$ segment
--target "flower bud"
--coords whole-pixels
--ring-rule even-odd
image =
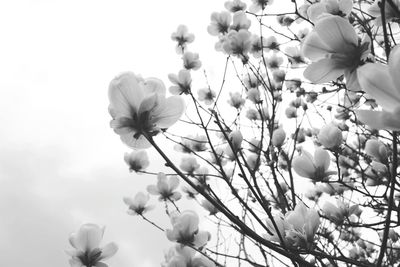
[[[332,148],[339,147],[342,143],[342,133],[339,128],[332,124],[332,123],[326,125],[322,127],[318,135],[318,139],[321,144],[326,148],[330,149]]]
[[[274,130],[272,140],[272,144],[277,147],[281,147],[283,144],[286,138],[286,134],[284,130],[281,128],[277,128],[279,129]]]

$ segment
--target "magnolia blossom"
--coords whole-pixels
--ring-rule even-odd
[[[179,167],[180,167],[181,170],[190,174],[194,173],[200,166],[197,162],[196,158],[192,156],[186,156],[181,159],[181,163]]]
[[[305,60],[303,56],[299,47],[297,46],[290,46],[292,47],[287,47],[285,48],[285,52],[287,56],[292,68],[296,68],[297,67],[301,64],[305,63]]]
[[[188,33],[188,28],[184,25],[179,25],[176,32],[172,33],[171,38],[172,40],[177,42],[176,51],[178,54],[182,54],[184,51],[188,43],[192,43],[193,42],[195,37],[194,34]]]
[[[155,78],[142,79],[131,72],[125,72],[113,79],[110,84],[108,93],[110,102],[109,108],[109,112],[112,117],[111,126],[125,144],[132,148],[149,148],[150,144],[143,135],[154,135],[176,123],[184,111],[185,107],[183,99],[178,96],[173,96],[165,99],[165,87],[162,81]]]
[[[99,246],[102,240],[105,228],[94,224],[85,224],[80,227],[77,233],[72,233],[69,239],[70,244],[75,250],[66,251],[68,255],[72,257],[69,261],[71,267],[106,267],[109,266],[102,261],[113,256],[117,252],[118,248],[115,243],[110,243],[101,248]]]
[[[198,93],[198,100],[201,101],[205,101],[203,102],[207,105],[210,105],[214,103],[214,99],[216,98],[216,94],[215,91],[209,88],[203,88],[199,89],[197,93]]]
[[[279,128],[273,131],[272,141],[271,139],[273,145],[279,147],[281,147],[283,144],[286,138],[286,134],[283,128]]]
[[[298,175],[315,180],[320,181],[325,179],[329,177],[329,175],[336,173],[332,171],[328,171],[330,164],[331,159],[329,153],[325,150],[319,147],[314,150],[314,157],[306,151],[302,151],[301,155],[294,158],[292,162],[293,169]]]
[[[352,25],[345,19],[337,16],[327,15],[318,20],[313,31],[308,34],[303,43],[302,48],[303,55],[314,62],[307,67],[304,73],[304,77],[315,83],[322,83],[337,79],[344,74],[347,82],[347,88],[351,90],[359,90],[359,86],[357,83],[357,74],[356,69],[368,53],[368,43],[360,44],[357,35]]]
[[[249,29],[251,25],[251,21],[247,18],[246,13],[243,11],[237,11],[239,12],[235,12],[233,16],[233,21],[231,26],[230,27],[231,31],[232,30],[238,31],[242,29],[248,30]]]
[[[329,202],[325,202],[325,203],[322,208],[322,210],[330,220],[339,225],[342,224],[345,219],[349,217],[353,214],[360,215],[362,211],[360,210],[358,205],[355,205],[349,206],[349,204],[345,203],[337,198],[337,204],[336,206]]]
[[[176,212],[173,212],[170,217],[171,222],[173,229],[166,229],[166,235],[169,240],[183,244],[191,245],[200,248],[206,245],[206,243],[210,240],[211,236],[209,232],[205,231],[200,231],[198,227],[199,223],[199,218],[196,212],[189,210],[180,213]]]
[[[202,199],[201,206],[209,212],[209,215],[214,215],[220,211],[212,204],[212,203],[205,199],[203,201]]]
[[[185,52],[183,55],[182,60],[183,58],[183,64],[185,69],[190,70],[190,69],[197,70],[201,67],[201,62],[199,59],[199,54],[197,53],[189,52]]]
[[[329,149],[339,147],[342,143],[342,139],[343,139],[342,135],[342,131],[337,127],[331,123],[323,126],[320,130],[318,136],[318,140],[324,147]]]
[[[343,17],[347,17],[350,15],[353,5],[353,1],[351,0],[321,0],[321,2],[318,2],[313,4],[307,9],[307,13],[308,17],[311,21],[315,23],[320,16],[329,13],[327,14],[337,15]]]
[[[173,246],[168,252],[165,257],[166,261],[160,265],[163,267],[215,267],[214,262],[209,259],[205,256],[197,252],[192,248],[185,246]]]
[[[150,197],[142,192],[138,192],[135,196],[134,198],[128,197],[124,197],[123,200],[126,205],[128,205],[129,209],[128,209],[127,213],[131,215],[140,215],[149,210],[153,208],[152,206],[147,206],[147,202],[149,201]]]
[[[237,109],[239,109],[244,105],[245,101],[245,100],[239,92],[235,92],[233,93],[231,92],[229,93],[230,97],[228,101],[229,104],[233,107]]]
[[[233,13],[234,13],[238,11],[245,11],[247,7],[246,3],[245,3],[240,0],[232,0],[230,1],[226,1],[224,4],[225,8],[229,11]]]
[[[167,201],[165,200],[175,201],[179,200],[181,197],[181,193],[174,190],[178,187],[179,183],[179,180],[177,176],[170,176],[168,179],[167,177],[164,173],[160,172],[157,177],[158,180],[156,185],[151,185],[147,186],[147,190],[150,194],[155,195],[160,195],[159,198],[160,201]]]
[[[182,139],[181,143],[174,146],[175,150],[180,151],[178,152],[188,153],[204,151],[208,148],[207,147],[208,141],[206,136],[204,135],[200,135],[192,136],[194,135],[190,135],[186,137],[182,137]]]
[[[320,222],[320,218],[317,211],[310,209],[306,208],[304,204],[300,202],[293,211],[289,211],[284,217],[281,213],[274,216],[274,220],[277,227],[277,230],[274,226],[272,222],[268,220],[267,223],[268,228],[273,232],[273,235],[266,235],[266,238],[271,241],[278,242],[282,241],[287,245],[293,247],[298,247],[306,249],[310,249],[313,245],[314,237],[318,229]],[[278,237],[280,233],[281,238]]]
[[[358,69],[358,74],[359,82],[363,90],[375,99],[382,108],[382,111],[360,110],[356,110],[357,119],[375,129],[400,130],[400,76],[399,72],[400,68],[400,45],[396,45],[391,51],[389,59],[388,66],[377,63],[372,63],[366,64]]]
[[[245,60],[247,56],[247,53],[250,51],[251,47],[251,34],[248,30],[242,29],[238,31],[231,30],[227,35],[222,45],[223,50],[225,53],[234,55],[239,57]]]
[[[369,139],[368,141],[367,139],[365,146],[365,150],[366,154],[370,156],[377,161],[382,163],[386,163],[388,160],[388,151],[385,145],[381,142],[377,140],[373,139]]]
[[[230,25],[232,20],[231,14],[227,11],[223,11],[219,13],[214,11],[211,15],[211,23],[208,27],[207,29],[208,33],[214,36],[217,36],[221,34],[226,34],[229,30]]]
[[[147,153],[145,150],[140,150],[138,151],[133,151],[130,153],[125,153],[124,157],[124,161],[126,162],[129,167],[129,170],[137,172],[138,171],[143,171],[150,165]]]
[[[256,13],[260,11],[265,9],[267,5],[271,5],[273,2],[273,0],[252,0],[252,4],[249,8],[249,11],[253,13]]]
[[[192,77],[191,79],[190,71],[186,69],[183,69],[179,71],[178,75],[174,74],[169,74],[168,77],[169,79],[174,85],[169,88],[170,93],[174,95],[187,94],[189,94],[191,87]]]
[[[267,64],[268,68],[273,69],[271,70],[279,68],[283,63],[283,58],[277,55],[277,53],[274,53],[268,57],[267,58]]]

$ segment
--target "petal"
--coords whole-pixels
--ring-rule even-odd
[[[322,147],[319,147],[315,149],[314,155],[314,159],[316,167],[322,167],[325,171],[329,169],[331,159],[329,154],[326,150],[321,148]]]
[[[364,65],[357,70],[358,78],[361,88],[375,99],[385,110],[392,111],[396,108],[399,104],[400,99],[399,92],[395,87],[390,76],[389,71],[387,66],[381,64],[375,63],[376,64],[369,63]]]
[[[170,176],[169,181],[169,188],[172,190],[176,189],[178,187],[179,183],[179,178],[177,176],[173,175],[174,176]]]
[[[313,31],[313,32],[309,33],[305,39],[302,45],[302,54],[306,57],[313,61],[316,61],[325,57],[328,53],[332,53],[335,52],[323,42],[317,33]]]
[[[149,193],[153,195],[158,195],[159,193],[158,189],[156,185],[148,185],[147,188],[146,188]]]
[[[75,258],[71,259],[69,261],[70,266],[73,267],[85,267],[79,259]]]
[[[358,74],[356,70],[351,71],[348,69],[346,69],[344,73],[344,74],[346,81],[346,87],[348,90],[355,91],[361,91],[362,89],[359,83],[358,76]]]
[[[210,239],[211,238],[211,234],[209,232],[205,231],[198,231],[198,232],[195,236],[193,241],[193,245],[197,247],[202,247],[207,244],[207,243]]]
[[[393,116],[393,114],[383,111],[360,110],[356,110],[357,119],[363,123],[368,125],[369,126],[374,129],[381,130],[379,129],[396,130],[400,130],[400,121],[398,116]]]
[[[353,1],[351,0],[339,0],[339,8],[341,12],[347,15],[349,15],[350,14],[353,7]]]
[[[390,75],[391,75],[392,81],[397,92],[397,99],[400,99],[400,45],[396,45],[392,50],[389,57],[389,63],[388,63]]]
[[[86,224],[82,225],[77,234],[76,239],[76,243],[79,248],[83,251],[90,251],[96,249],[94,248],[98,248],[101,241],[103,237],[104,232],[104,228],[100,228],[98,225],[92,224]]]
[[[99,260],[108,258],[113,256],[118,250],[118,246],[113,242],[108,244],[101,249],[101,254]]]
[[[102,262],[97,262],[94,267],[108,267],[108,265]]]
[[[171,126],[176,122],[177,122],[184,112],[185,110],[185,103],[182,97],[178,96],[171,96],[165,100],[165,105],[161,108],[156,110],[151,114],[153,115],[155,120],[154,123],[160,128],[167,128]]]
[[[125,72],[116,77],[110,82],[108,94],[110,102],[110,106],[114,113],[121,115],[121,116],[130,117],[133,111],[131,110],[136,111],[144,95],[143,89],[139,85],[136,75],[132,72]]]
[[[125,134],[120,136],[121,141],[131,148],[136,149],[143,149],[151,147],[151,145],[143,135],[141,135],[137,138],[134,137],[134,134],[128,133],[130,134]]]
[[[344,71],[343,67],[338,66],[334,60],[327,58],[325,58],[313,63],[307,67],[303,74],[305,78],[309,80],[314,83],[321,83],[328,82],[334,80],[335,80],[342,75],[343,75]]]
[[[166,89],[164,84],[161,79],[155,78],[148,78],[146,79],[145,80],[144,85],[146,89],[146,93],[155,93],[161,95],[165,95],[166,93]]]
[[[351,52],[358,44],[358,37],[352,25],[346,19],[336,16],[325,16],[317,21],[314,29],[324,43],[336,52],[339,53]]]
[[[135,124],[135,123],[132,119],[125,117],[120,117],[110,121],[110,127],[114,129],[114,132],[120,135],[126,134],[130,134],[134,135],[136,132],[134,128]]]
[[[313,22],[316,22],[317,18],[323,13],[327,12],[326,8],[326,4],[321,2],[313,4],[307,9],[307,14],[309,19]]]
[[[303,151],[301,156],[298,156],[294,158],[292,162],[292,166],[296,173],[302,177],[311,178],[314,176],[315,172],[315,167],[313,163],[312,157],[308,152],[304,151]]]

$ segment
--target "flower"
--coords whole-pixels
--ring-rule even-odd
[[[257,13],[258,11],[263,10],[265,9],[267,5],[271,5],[273,2],[273,0],[252,0],[253,3],[252,4],[249,8],[249,11],[253,13]]]
[[[199,55],[198,53],[186,52],[183,55],[182,60],[183,58],[183,64],[185,69],[190,70],[190,69],[197,70],[201,67],[201,62],[199,59]]]
[[[149,165],[149,161],[147,153],[145,150],[141,150],[137,151],[133,151],[130,153],[125,153],[124,157],[124,161],[126,162],[129,167],[129,169],[132,173],[132,171],[138,172],[139,171],[144,171]]]
[[[69,241],[71,245],[75,250],[66,251],[68,252],[66,253],[72,257],[69,261],[71,267],[107,267],[108,265],[101,261],[113,256],[117,252],[118,248],[115,243],[110,243],[101,248],[99,248],[100,243],[102,240],[105,228],[104,227],[100,228],[97,224],[83,224],[77,232],[70,235]]]
[[[345,219],[349,217],[353,214],[359,214],[356,216],[359,216],[361,212],[358,205],[355,205],[349,206],[349,204],[345,203],[337,198],[337,206],[336,206],[329,202],[325,202],[325,203],[322,208],[322,210],[330,220],[339,225],[341,225]]]
[[[176,144],[174,147],[177,151],[185,153],[189,153],[196,152],[205,151],[207,148],[208,141],[206,136],[204,135],[200,135],[192,136],[194,135],[190,135],[186,137],[182,137],[182,140],[180,144]]]
[[[201,254],[196,252],[193,248],[185,246],[173,246],[170,250],[166,256],[166,262],[161,265],[163,267],[215,267],[214,262],[209,259],[205,256]]]
[[[357,74],[356,69],[368,54],[369,50],[368,43],[359,44],[358,37],[352,25],[345,19],[337,16],[327,15],[318,20],[313,31],[307,35],[302,45],[302,54],[314,62],[308,66],[304,72],[304,77],[315,83],[322,83],[334,80],[344,74],[347,82],[347,88],[351,90],[360,90],[357,81]]]
[[[283,144],[286,138],[286,134],[283,128],[279,128],[273,131],[272,141],[272,144],[277,147],[281,147]]]
[[[199,218],[196,212],[189,210],[187,210],[180,213],[180,214],[176,211],[171,214],[170,218],[173,229],[166,229],[166,235],[169,240],[177,242],[185,245],[185,244],[194,246],[200,248],[206,245],[206,244],[210,239],[211,236],[209,232],[205,231],[200,231],[198,227],[199,222]]]
[[[377,140],[373,139],[369,139],[368,141],[367,139],[365,146],[365,150],[366,154],[370,156],[377,161],[382,163],[386,163],[388,160],[388,152],[386,146],[381,142]]]
[[[300,47],[294,46],[296,47],[292,46],[291,47],[287,47],[285,48],[285,52],[287,56],[292,68],[294,68],[298,67],[298,65],[305,63],[305,60],[299,48]]]
[[[228,32],[231,22],[232,18],[230,13],[226,11],[223,11],[219,13],[214,11],[211,15],[211,23],[208,27],[207,30],[210,35],[217,36],[221,34],[225,34]]]
[[[186,172],[190,174],[193,174],[200,166],[197,162],[196,158],[192,156],[186,156],[181,159],[181,163],[179,167],[183,170],[182,171]]]
[[[216,95],[215,91],[210,89],[211,88],[203,88],[199,89],[197,93],[198,93],[198,100],[201,101],[205,101],[203,102],[207,105],[211,105],[213,103],[216,96]]]
[[[350,15],[353,5],[353,1],[351,0],[323,0],[320,2],[318,2],[311,5],[307,10],[307,14],[309,19],[314,23],[325,14],[330,14],[339,16],[343,17],[347,17]]]
[[[160,201],[167,201],[165,200],[175,201],[179,200],[181,197],[181,193],[176,191],[174,191],[178,186],[179,185],[179,181],[178,177],[174,176],[170,176],[168,180],[167,176],[164,173],[160,172],[157,176],[158,181],[156,185],[148,185],[147,190],[150,194],[155,195],[160,195],[159,198]]]
[[[325,150],[319,147],[314,150],[314,157],[306,151],[302,151],[301,155],[294,158],[292,162],[292,166],[294,170],[298,175],[315,180],[319,181],[323,180],[336,172],[328,171],[330,164],[331,159],[329,153]]]
[[[178,54],[182,54],[184,51],[188,43],[192,43],[193,42],[195,37],[194,34],[188,33],[188,28],[184,25],[179,25],[176,32],[172,33],[171,38],[172,40],[177,42],[176,51]]]
[[[239,92],[235,92],[233,93],[231,92],[229,93],[230,97],[228,101],[229,104],[233,107],[237,109],[239,109],[244,105],[245,101],[245,100]]]
[[[220,211],[212,204],[212,203],[205,199],[203,201],[202,199],[201,206],[209,212],[209,215],[214,215]]]
[[[134,198],[128,197],[124,197],[123,200],[126,205],[128,205],[129,208],[127,212],[130,215],[141,215],[145,212],[153,208],[152,206],[146,206],[150,198],[149,195],[146,195],[142,192],[138,192],[135,196]]]
[[[342,131],[337,127],[331,123],[330,124],[324,125],[320,130],[318,136],[318,140],[324,147],[329,149],[339,147],[342,143]]]
[[[242,29],[247,30],[249,29],[251,25],[251,21],[247,18],[246,13],[243,11],[237,11],[239,12],[235,12],[233,16],[233,22],[229,29],[233,30],[238,31]]]
[[[187,94],[189,94],[191,89],[191,84],[192,80],[191,78],[190,71],[186,69],[183,69],[179,71],[178,75],[174,74],[169,74],[168,77],[169,79],[174,85],[169,88],[170,93],[174,95]]]
[[[267,239],[274,242],[279,242],[283,241],[287,245],[293,247],[299,247],[307,249],[310,249],[313,244],[314,238],[319,226],[320,222],[320,218],[317,211],[310,209],[306,208],[304,204],[302,202],[298,203],[293,211],[290,211],[284,216],[280,213],[272,217],[273,218],[277,227],[274,227],[273,223],[269,219],[266,224],[273,234],[271,235],[266,235]],[[281,238],[278,237],[280,233]]]
[[[375,99],[378,104],[382,107],[383,111],[359,110],[356,111],[357,119],[375,129],[400,130],[400,77],[399,73],[400,65],[400,45],[396,45],[391,51],[389,59],[388,66],[377,63],[372,63],[366,64],[358,69],[358,76],[359,82],[363,90]]]
[[[245,3],[240,0],[233,0],[231,1],[226,1],[224,4],[225,8],[229,11],[233,13],[237,12],[238,11],[245,11],[247,6],[246,3]]]
[[[225,40],[222,45],[223,50],[225,53],[234,55],[239,57],[245,61],[247,57],[247,53],[250,51],[251,47],[251,34],[248,30],[242,29],[238,31],[231,30],[227,35]]]
[[[185,108],[184,102],[182,98],[178,96],[173,96],[165,99],[165,87],[161,80],[154,78],[143,79],[130,72],[125,72],[113,79],[110,84],[108,94],[110,102],[109,108],[109,112],[112,117],[110,125],[120,137],[123,143],[134,149],[150,147],[150,144],[143,135],[155,135],[163,129],[169,128],[177,121],[183,113]]]

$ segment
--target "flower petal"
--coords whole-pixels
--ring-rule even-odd
[[[118,246],[113,242],[112,242],[108,244],[101,249],[101,254],[99,260],[105,259],[113,256],[118,250]]]
[[[317,33],[313,31],[308,34],[304,41],[302,45],[302,50],[301,50],[303,55],[313,61],[316,61],[325,57],[329,53],[333,53],[332,49],[325,44],[321,39]]]
[[[339,0],[339,10],[343,13],[347,15],[349,15],[350,14],[353,7],[353,1],[351,0]]]
[[[322,147],[319,147],[315,149],[314,155],[314,159],[316,167],[322,167],[324,170],[325,171],[329,169],[331,159],[329,154],[326,150],[321,148]]]
[[[144,85],[146,89],[146,93],[155,93],[159,95],[165,95],[166,93],[166,89],[164,84],[160,79],[156,78],[148,78],[144,81]]]
[[[335,80],[342,75],[343,75],[344,71],[343,67],[337,66],[337,65],[334,60],[327,58],[325,58],[313,63],[307,67],[303,74],[305,78],[309,80],[314,83],[321,83],[328,82],[334,80]]]
[[[211,238],[211,234],[209,232],[205,231],[198,231],[198,232],[195,236],[193,241],[193,245],[197,247],[202,247],[207,244],[207,243],[210,239]]]
[[[400,103],[400,45],[396,45],[392,50],[389,57],[389,63],[388,63],[390,75],[391,75],[392,81],[397,92],[397,100],[398,98]]]
[[[304,151],[303,150],[302,155],[294,158],[292,162],[292,166],[296,173],[302,177],[311,178],[314,176],[316,169],[315,171],[315,166],[314,166],[312,157],[308,152]]]
[[[103,237],[104,232],[104,228],[105,227],[101,228],[97,225],[93,224],[85,224],[83,225],[82,225],[78,232],[76,236],[76,242],[77,248],[81,249],[83,251],[92,251],[93,249],[98,248],[101,241]]]
[[[363,123],[368,125],[369,126],[374,129],[381,130],[379,129],[396,130],[400,130],[400,120],[398,116],[395,116],[391,113],[383,111],[360,110],[356,110],[357,119]]]
[[[171,96],[165,100],[165,105],[161,108],[156,110],[155,109],[153,114],[155,119],[154,123],[160,128],[167,128],[171,126],[176,122],[177,122],[182,115],[185,110],[185,103],[182,97],[178,96]]]
[[[381,64],[375,63],[376,64],[369,63],[364,65],[357,70],[358,78],[361,88],[375,99],[385,110],[389,111],[393,111],[399,104],[400,98],[399,91],[395,87],[390,76],[389,71],[387,66]]]
[[[354,47],[358,45],[358,37],[354,29],[347,19],[345,19],[338,16],[335,16],[325,16],[318,20],[316,24],[314,29],[317,33],[323,42],[337,53],[344,53],[352,51]]]
[[[318,17],[322,14],[326,12],[327,12],[326,5],[325,3],[321,2],[317,3],[315,3],[310,6],[307,10],[307,14],[309,19],[313,22],[316,22]]]

